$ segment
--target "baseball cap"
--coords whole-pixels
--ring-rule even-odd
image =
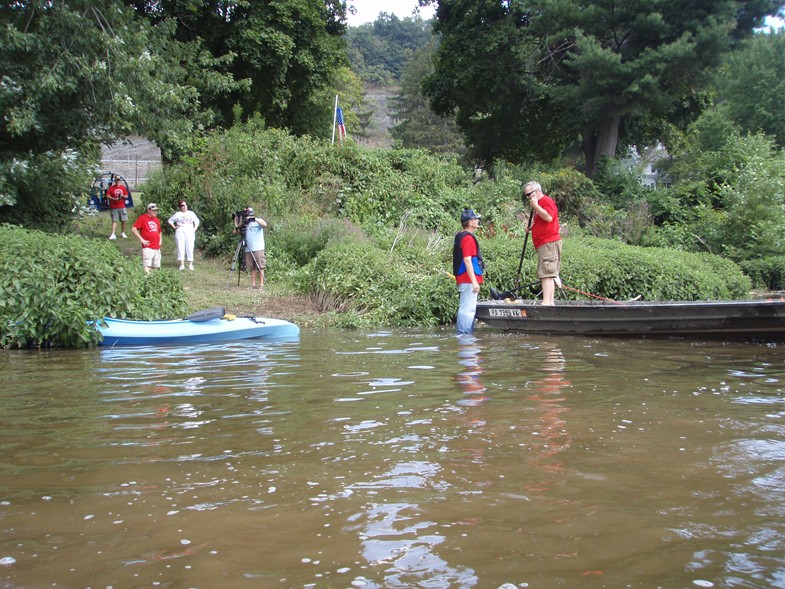
[[[245,210],[248,217],[249,216],[250,217],[254,216],[254,211],[251,207],[247,207]]]
[[[461,214],[461,223],[465,223],[470,220],[475,219],[480,219],[481,215],[477,214],[473,209],[464,209]]]
[[[147,210],[158,210],[158,206],[156,203],[152,202],[153,203],[149,203],[147,207]]]

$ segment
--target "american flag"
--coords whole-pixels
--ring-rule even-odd
[[[344,121],[343,113],[341,107],[336,107],[336,121],[339,133],[339,138],[343,141],[346,137],[346,131]]]

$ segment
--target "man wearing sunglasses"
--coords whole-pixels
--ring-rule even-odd
[[[532,242],[538,254],[538,260],[537,275],[541,282],[542,288],[542,305],[554,305],[554,293],[556,284],[561,284],[559,276],[562,245],[558,215],[558,210],[554,200],[542,192],[541,184],[535,182],[529,182],[524,189],[524,196],[528,198],[534,215],[534,220],[531,230]]]

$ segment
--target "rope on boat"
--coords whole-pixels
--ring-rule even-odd
[[[624,302],[618,301],[608,298],[597,295],[577,289],[562,284],[560,288],[572,291],[583,295],[601,300],[615,304],[620,305],[624,305]]]

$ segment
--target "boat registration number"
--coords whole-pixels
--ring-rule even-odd
[[[525,313],[520,310],[511,308],[504,308],[496,309],[492,308],[488,310],[491,317],[518,317],[525,316]]]

